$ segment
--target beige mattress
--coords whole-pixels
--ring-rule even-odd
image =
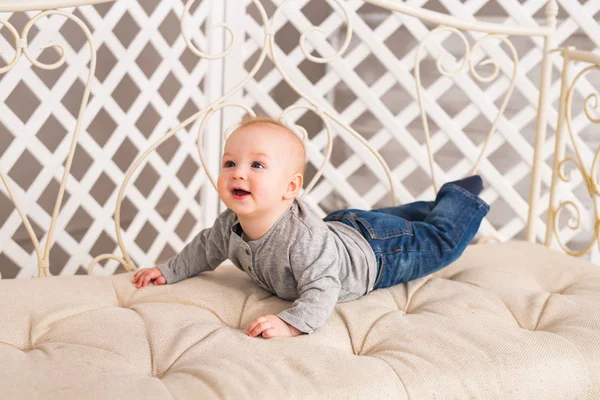
[[[269,399],[311,398],[352,399],[600,399],[600,267],[524,242],[471,246],[459,261],[433,276],[388,289],[376,291],[356,301],[340,304],[324,326],[311,335],[274,339],[250,338],[243,332],[249,322],[266,313],[276,314],[291,304],[269,294],[231,265],[177,284],[137,289],[130,283],[132,273],[108,277],[56,277],[40,279],[0,281],[0,399],[190,399],[194,398]]]

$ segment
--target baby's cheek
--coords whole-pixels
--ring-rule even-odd
[[[220,195],[224,194],[225,190],[226,192],[225,183],[225,179],[221,176],[223,175],[219,175],[217,182],[217,190],[219,194]]]
[[[259,197],[265,201],[267,201],[267,200],[271,202],[278,200],[277,191],[274,187],[275,186],[275,182],[271,182],[267,187],[263,187],[258,190],[258,193],[256,193]]]

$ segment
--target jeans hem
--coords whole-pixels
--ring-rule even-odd
[[[446,183],[441,187],[439,193],[443,190],[454,190],[458,191],[475,201],[483,207],[488,211],[490,210],[490,205],[483,200],[478,196],[463,188],[462,187],[455,184]]]
[[[466,229],[462,236],[456,242],[453,247],[446,249],[441,250],[437,249],[427,250],[417,250],[397,249],[393,251],[387,252],[382,251],[378,250],[374,250],[374,254],[382,256],[394,254],[400,252],[412,253],[417,252],[425,253],[438,252],[445,253],[454,251],[462,241],[465,233],[466,233]],[[480,203],[477,209],[473,213],[470,220],[464,226],[469,226],[476,217],[478,217],[482,209],[486,210],[484,214],[479,219],[483,219],[489,210],[489,206],[486,207]],[[457,187],[459,189],[464,190],[463,188]],[[483,204],[487,205],[486,203]]]

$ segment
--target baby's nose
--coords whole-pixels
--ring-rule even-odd
[[[235,179],[243,179],[245,178],[245,174],[242,168],[235,168],[233,172],[232,177]]]

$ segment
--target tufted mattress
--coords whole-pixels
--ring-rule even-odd
[[[540,246],[522,242],[471,246],[456,263],[429,277],[373,293],[358,300],[340,304],[324,326],[311,335],[276,339],[250,338],[242,332],[250,321],[264,313],[277,313],[291,304],[267,293],[233,266],[222,266],[215,271],[172,285],[136,289],[130,282],[132,275],[56,277],[41,279],[0,281],[0,399],[189,399],[193,398],[272,399],[290,398],[441,399],[600,399],[600,268]]]

